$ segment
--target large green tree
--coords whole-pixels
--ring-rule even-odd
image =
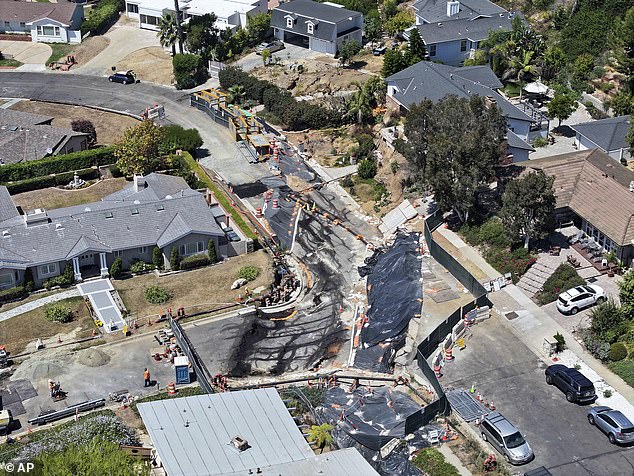
[[[617,283],[619,290],[619,298],[621,305],[621,310],[624,316],[631,320],[634,320],[634,270],[630,269]]]
[[[268,13],[259,13],[252,16],[248,16],[247,29],[250,44],[254,46],[263,41],[268,33],[270,29],[271,15]]]
[[[459,98],[450,94],[435,104],[423,103],[422,107],[411,108],[406,118],[406,135],[408,139],[405,154],[414,167],[417,180],[421,180],[432,187],[436,201],[441,209],[454,211],[461,222],[467,223],[476,205],[479,188],[488,183],[494,172],[494,167],[499,163],[501,147],[504,142],[507,128],[506,121],[498,107],[489,103],[483,97]]]
[[[215,25],[217,18],[215,14],[212,13],[199,16],[192,16],[189,20],[186,30],[186,45],[189,52],[199,55],[204,59],[211,59],[212,53],[220,41],[220,37],[219,32]]]
[[[630,93],[634,94],[634,5],[626,13],[624,19],[618,22],[615,26],[614,38],[616,39],[614,51],[615,51],[617,69],[626,76],[627,86]]]
[[[164,138],[164,131],[162,127],[154,124],[151,120],[145,120],[140,123],[126,130],[120,141],[115,145],[114,156],[117,160],[116,165],[124,175],[129,176],[136,174],[145,174],[155,170],[158,163],[159,151]]]
[[[402,51],[397,48],[391,48],[386,51],[383,58],[382,75],[386,78],[410,66],[409,61],[406,54],[405,56]]]
[[[508,183],[502,198],[503,205],[500,214],[507,235],[513,242],[523,237],[525,249],[529,247],[530,240],[543,238],[553,231],[554,223],[554,213],[556,201],[553,188],[554,178],[546,175],[541,171],[529,173]]]
[[[393,36],[404,31],[415,23],[415,18],[413,13],[407,10],[401,9],[395,15],[391,17],[386,19],[384,25],[385,31],[389,34]]]
[[[426,47],[418,29],[415,28],[411,31],[407,51],[408,61],[410,65],[415,64],[426,59],[428,55]]]
[[[352,60],[361,50],[361,45],[355,40],[348,40],[344,41],[338,53],[339,55],[339,60],[340,64],[345,65],[349,64]]]
[[[566,88],[557,89],[553,98],[548,104],[547,108],[549,117],[558,119],[558,127],[561,126],[561,122],[571,116],[575,109],[576,105],[576,101],[574,97],[574,93]]]
[[[364,35],[368,42],[373,43],[380,40],[383,34],[383,23],[377,10],[372,10],[369,14],[365,16],[364,21]]]
[[[634,94],[630,93],[627,91],[622,90],[615,95],[610,102],[610,105],[614,112],[615,116],[629,115],[634,114]]]

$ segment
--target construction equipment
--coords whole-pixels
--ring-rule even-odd
[[[65,71],[69,71],[71,67],[77,63],[76,59],[74,55],[67,55],[64,61],[56,61],[49,64],[50,69]]]
[[[67,393],[63,391],[61,387],[60,382],[53,382],[49,380],[49,386],[51,394],[52,399],[56,401],[60,401],[65,399],[67,394]]]

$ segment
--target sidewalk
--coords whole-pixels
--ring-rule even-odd
[[[0,312],[0,322],[7,320],[18,315],[23,314],[32,310],[54,302],[74,297],[80,296],[79,290],[74,287],[72,289],[65,291],[36,300],[16,307],[7,311]]]
[[[538,356],[545,362],[551,365],[555,362],[545,354],[543,348],[544,338],[551,339],[558,332],[564,336],[569,352],[565,352],[560,361],[565,364],[572,365],[579,362],[584,372],[584,366],[591,370],[586,376],[594,382],[599,398],[597,402],[620,410],[633,421],[634,419],[634,406],[629,402],[634,402],[634,389],[628,385],[620,378],[585,350],[572,334],[563,328],[515,285],[509,285],[496,292],[489,293],[488,297],[494,303],[494,310],[504,317],[503,321],[508,324],[514,333]],[[491,266],[472,248],[462,241],[456,233],[442,227],[437,230],[461,252],[463,257],[469,260],[472,267],[478,267],[484,275],[491,276]],[[615,390],[611,398],[603,398],[603,391],[606,387],[606,383]],[[518,316],[512,319],[505,318],[508,312],[515,312]],[[465,248],[469,248],[472,252],[464,253]]]

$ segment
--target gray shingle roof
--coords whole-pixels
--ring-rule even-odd
[[[15,260],[17,255],[33,266],[50,262],[67,260],[87,250],[102,251],[121,250],[154,245],[158,242],[167,243],[173,242],[161,237],[169,230],[168,235],[182,237],[184,228],[211,236],[224,236],[214,217],[213,211],[207,204],[203,195],[188,188],[174,194],[174,189],[186,184],[180,177],[158,177],[147,176],[148,188],[154,186],[153,193],[160,197],[170,197],[136,202],[133,194],[128,194],[126,200],[114,201],[109,197],[99,202],[48,211],[48,220],[39,224],[26,224],[23,216],[15,215],[0,222],[0,231],[4,232],[0,239],[0,261]],[[8,195],[0,192],[0,210],[8,210],[13,203]],[[171,225],[177,215],[181,226],[177,229]],[[146,194],[147,188],[139,194]]]
[[[3,108],[0,108],[0,125],[12,125],[24,127],[32,125],[42,125],[47,124],[49,125],[54,118],[51,116],[47,116]]]
[[[598,147],[607,152],[630,147],[626,141],[626,137],[631,123],[631,118],[629,115],[612,118],[610,118],[573,125],[572,124],[571,128],[591,141]]]
[[[40,159],[48,155],[53,155],[66,143],[69,138],[76,136],[86,136],[87,134],[73,131],[69,129],[58,128],[47,125],[29,125],[17,128],[13,125],[5,125],[0,122],[0,161],[5,164],[11,164],[20,162]]]
[[[522,121],[532,122],[530,117],[508,101],[491,87],[499,87],[491,77],[492,73],[485,73],[484,70],[489,68],[485,66],[474,68],[458,68],[426,61],[422,61],[385,79],[389,85],[393,83],[399,90],[391,96],[406,108],[413,104],[418,103],[426,99],[436,102],[448,95],[454,95],[465,98],[474,95],[493,97],[500,108],[504,116]],[[483,79],[486,84],[476,82],[472,79]]]
[[[156,448],[167,474],[171,476],[206,476],[228,474],[246,474],[249,470],[282,464],[302,461],[315,456],[274,388],[264,388],[172,399],[139,404],[138,408],[146,428]],[[229,443],[237,435],[248,442],[249,448],[241,452]]]
[[[431,44],[457,40],[468,39],[472,41],[482,41],[488,37],[490,31],[512,31],[512,14],[506,13],[501,16],[486,17],[473,20],[465,19],[446,21],[439,23],[422,24],[417,26],[423,39],[426,44]]]
[[[10,219],[19,215],[18,211],[13,202],[6,186],[0,186],[0,222]]]
[[[507,142],[509,147],[510,147],[532,151],[536,150],[529,144],[518,136],[512,131],[508,129],[507,134]]]
[[[413,8],[418,16],[431,23],[448,21],[458,19],[471,19],[483,15],[493,15],[507,12],[504,9],[487,0],[460,0],[459,14],[447,17],[447,0],[421,0],[413,4]]]
[[[62,2],[58,3],[43,3],[5,0],[0,0],[0,21],[8,21],[29,23],[40,19],[47,18],[57,21],[65,25],[70,25],[74,13],[76,8],[83,8],[75,3]]]

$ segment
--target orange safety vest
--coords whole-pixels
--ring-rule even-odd
[[[150,372],[147,370],[145,371],[144,372],[144,378],[145,380],[149,380],[150,376]]]

